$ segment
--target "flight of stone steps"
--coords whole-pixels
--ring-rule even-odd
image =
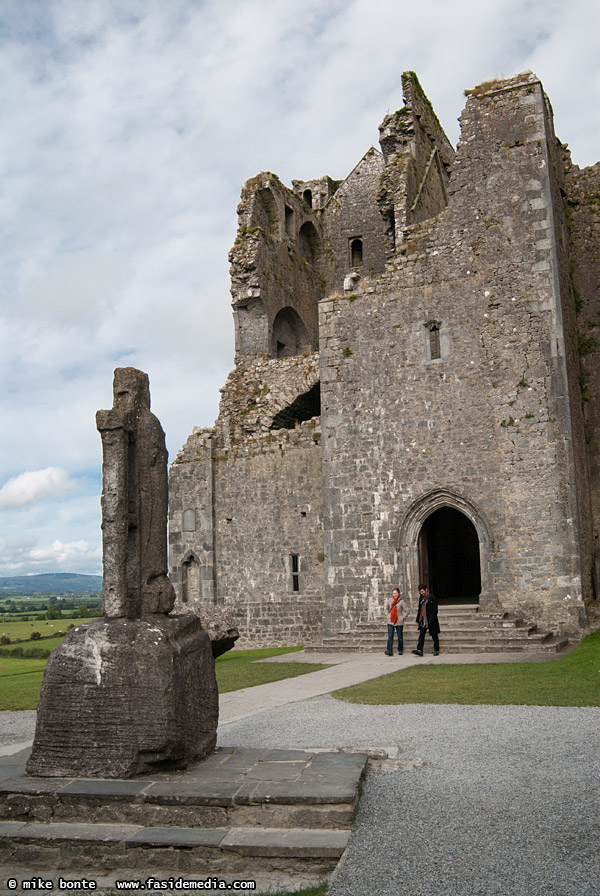
[[[366,753],[238,748],[221,748],[204,760],[181,771],[158,772],[129,779],[39,778],[25,775],[25,763],[29,749],[0,758],[0,865],[3,870],[0,893],[4,896],[7,881],[34,882],[28,889],[77,889],[77,882],[92,881],[86,888],[113,892],[117,881],[133,881],[131,888],[154,890],[147,879],[171,882],[169,893],[192,887],[191,882],[213,877],[222,880],[253,880],[261,883],[257,890],[292,889],[319,883],[329,877],[346,848],[368,759]]]
[[[540,632],[537,627],[507,613],[495,613],[483,611],[475,604],[443,605],[439,606],[440,636],[440,653],[475,653],[516,651],[531,652],[559,652],[567,647],[569,639],[546,632]],[[353,631],[323,637],[320,643],[305,647],[307,653],[356,651],[367,652],[379,652],[385,650],[388,629],[383,615],[377,622],[358,623]],[[412,650],[416,646],[418,631],[412,613],[404,625],[404,652]],[[431,639],[427,637],[425,643],[426,651],[431,649]]]

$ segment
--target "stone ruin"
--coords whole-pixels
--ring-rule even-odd
[[[157,418],[151,413],[148,376],[132,367],[115,370],[113,409],[98,411],[96,420],[103,448],[102,528],[103,534],[103,618],[74,628],[50,657],[43,680],[34,744],[27,768],[29,775],[52,776],[126,777],[163,768],[178,768],[210,754],[215,748],[218,716],[218,695],[213,656],[230,647],[237,633],[216,622],[215,646],[197,615],[170,615],[176,596],[167,575],[167,455],[164,432]]]
[[[213,428],[195,428],[172,464],[169,480],[170,578],[177,592],[177,612],[197,612],[213,605],[229,608],[243,638],[261,646],[329,643],[340,636],[356,642],[367,627],[383,625],[383,597],[395,584],[414,603],[419,582],[425,581],[443,605],[464,604],[475,613],[509,614],[562,636],[580,638],[587,630],[587,611],[598,607],[600,571],[600,163],[580,170],[555,134],[551,105],[538,78],[530,71],[468,90],[457,149],[450,143],[414,72],[402,77],[404,105],[381,121],[379,148],[370,147],[344,179],[294,180],[289,188],[271,171],[248,179],[242,190],[236,239],[230,253],[232,306],[236,345],[235,367],[221,390],[220,412]]]

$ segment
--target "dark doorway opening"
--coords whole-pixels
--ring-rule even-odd
[[[481,573],[479,541],[476,529],[472,522],[461,512],[451,507],[442,507],[430,515],[423,525],[419,537],[419,577],[437,598],[439,602],[450,603],[478,603],[481,590]]]

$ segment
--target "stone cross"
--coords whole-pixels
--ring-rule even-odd
[[[115,370],[113,409],[98,411],[96,420],[103,444],[103,618],[73,628],[49,658],[42,685],[35,736],[26,772],[33,776],[118,778],[182,767],[211,753],[215,748],[218,719],[218,691],[211,640],[196,614],[170,615],[176,595],[167,577],[167,456],[164,433],[158,420],[150,411],[148,375],[131,367]]]
[[[174,590],[167,577],[167,522],[168,502],[167,456],[164,432],[158,419],[150,410],[149,383],[147,373],[128,367],[115,369],[113,385],[113,409],[97,411],[96,423],[101,436],[103,451],[102,525],[104,573],[102,595],[104,616],[108,618],[137,618],[155,614],[168,614],[173,608],[175,597]]]

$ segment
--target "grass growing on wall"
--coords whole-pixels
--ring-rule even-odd
[[[553,661],[494,664],[445,665],[437,659],[435,665],[414,666],[332,693],[335,698],[359,704],[388,705],[429,703],[433,704],[492,705],[600,706],[600,629],[584,639],[580,646],[563,658]]]

